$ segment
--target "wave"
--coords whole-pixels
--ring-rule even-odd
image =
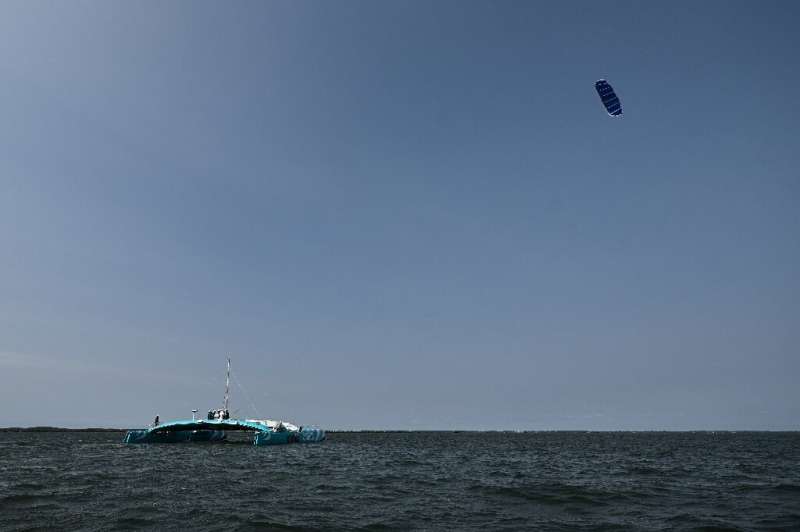
[[[492,496],[514,499],[520,499],[544,505],[558,506],[563,505],[578,505],[598,507],[605,506],[626,496],[622,493],[613,491],[593,488],[577,485],[557,483],[537,483],[512,486],[503,486],[480,484],[471,486],[469,490]]]

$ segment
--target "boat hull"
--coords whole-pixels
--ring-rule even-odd
[[[325,437],[325,430],[313,427],[306,427],[295,430],[290,430],[280,427],[276,428],[257,421],[230,419],[226,420],[190,420],[169,422],[149,429],[139,429],[129,430],[122,441],[129,444],[152,443],[216,442],[226,440],[226,431],[252,431],[254,435],[253,444],[258,446],[275,445],[294,443],[314,443],[323,441]]]
[[[317,428],[304,428],[298,431],[265,431],[255,433],[253,445],[260,446],[286,444],[291,443],[316,443],[325,440],[325,431]]]
[[[224,431],[210,431],[204,430],[161,432],[155,432],[147,430],[131,430],[126,433],[123,443],[174,443],[197,442],[218,442],[226,440],[226,435]]]

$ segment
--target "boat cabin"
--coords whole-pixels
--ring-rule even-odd
[[[229,412],[227,408],[223,408],[219,409],[209,410],[207,420],[226,420],[230,418]]]

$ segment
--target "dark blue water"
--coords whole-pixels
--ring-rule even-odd
[[[602,529],[681,530],[685,529],[800,530],[800,433],[442,433],[332,434],[324,444],[256,447],[246,444],[173,444],[128,446],[120,444],[122,433],[0,433],[0,530],[44,528],[100,530],[114,529],[235,530],[266,529],[430,529],[547,530]]]

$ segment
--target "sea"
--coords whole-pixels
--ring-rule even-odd
[[[122,445],[123,432],[1,432],[0,437],[0,530],[547,530],[800,530],[800,433],[754,432],[377,432],[333,433],[321,444],[254,447],[245,440],[217,443]]]

